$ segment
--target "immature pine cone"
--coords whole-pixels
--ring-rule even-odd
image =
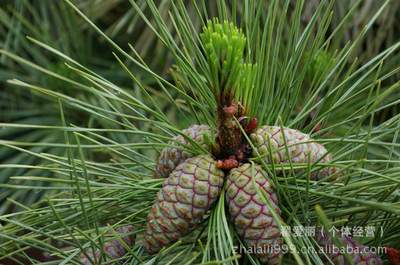
[[[219,197],[223,181],[224,175],[223,171],[217,168],[217,162],[209,155],[199,155],[199,156],[187,159],[174,170],[164,182],[162,189],[157,193],[157,197],[148,216],[148,222],[145,227],[145,232],[143,245],[148,253],[153,254],[159,252],[162,247],[168,247],[188,233],[189,229],[198,225],[201,221],[204,215]]]
[[[157,162],[157,166],[156,170],[154,174],[154,178],[166,178],[176,167],[187,159],[195,156],[194,154],[189,152],[188,150],[184,150],[171,147],[165,147],[162,151],[160,156]],[[182,131],[185,134],[206,148],[206,144],[204,140],[203,134],[205,133],[211,137],[211,128],[207,125],[191,125],[190,127]],[[179,146],[183,149],[185,145],[192,146],[181,134],[172,138],[176,141],[170,141],[168,144],[170,145]]]
[[[127,252],[122,243],[118,239],[114,239],[108,242],[106,237],[104,244],[104,252],[106,255],[105,260],[101,260],[102,262],[109,261],[123,257]],[[135,244],[136,234],[132,234],[133,231],[135,231],[134,227],[129,225],[113,229],[126,244],[131,249]],[[91,260],[89,260],[82,252],[79,256],[79,260],[82,264],[86,265],[95,264],[100,264],[100,257],[101,253],[100,249],[95,249],[94,254],[92,247],[85,250]],[[106,235],[112,235],[112,232],[107,232]],[[113,262],[109,263],[106,263],[111,265],[115,263]],[[97,263],[94,263],[96,259]]]
[[[247,248],[252,248],[252,253],[256,253],[260,260],[266,264],[277,264],[279,259],[282,241],[280,237],[280,232],[276,222],[268,208],[257,193],[252,181],[252,168],[250,164],[244,164],[241,166],[231,170],[227,178],[225,186],[226,190],[226,200],[232,222],[235,224],[236,231],[243,240]],[[266,176],[266,172],[262,170],[260,166],[255,165],[253,173],[255,184],[259,186],[260,190],[264,190],[266,195],[269,199],[276,212],[280,215],[280,208],[279,208],[275,191],[269,182],[264,176]]]
[[[282,150],[272,153],[274,164],[279,165],[280,163],[285,164],[289,164],[289,157],[286,150],[281,127],[277,126],[262,126],[250,135],[251,140],[259,154],[263,156],[263,160],[268,164],[271,164],[268,141],[269,136],[271,145],[273,151],[278,148],[282,148]],[[326,148],[322,145],[314,142],[308,143],[303,143],[301,142],[311,141],[310,136],[299,131],[288,128],[284,128],[285,136],[292,163],[308,163],[309,155],[311,156],[311,163],[314,163],[327,153]],[[339,169],[334,167],[326,167],[317,172],[313,172],[310,177],[311,180],[319,180],[329,175],[336,173]],[[330,153],[317,163],[327,163],[333,159]],[[256,156],[255,151],[252,155]],[[337,178],[336,176],[333,180]]]
[[[315,237],[317,242],[320,247],[318,251],[321,252],[323,251],[335,265],[350,265],[350,264],[342,253],[346,251],[355,265],[379,265],[383,264],[381,259],[367,247],[347,236],[342,236],[340,233],[336,235],[344,248],[342,250],[341,247],[337,247],[332,238],[326,230],[325,232],[318,230]],[[326,265],[331,264],[329,260],[321,253],[320,255],[321,259]]]

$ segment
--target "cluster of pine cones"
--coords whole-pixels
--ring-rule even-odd
[[[213,23],[209,21],[201,37],[207,58],[213,69],[217,69],[215,83],[226,85],[217,88],[211,84],[217,104],[216,110],[218,129],[205,125],[193,125],[182,131],[181,135],[175,136],[161,152],[154,175],[155,178],[164,178],[163,186],[158,193],[148,217],[142,245],[149,254],[155,254],[175,243],[200,224],[209,210],[217,201],[223,189],[230,219],[246,248],[256,250],[256,255],[262,264],[277,264],[282,257],[281,212],[271,173],[265,165],[274,165],[274,170],[277,175],[292,174],[300,178],[308,178],[313,181],[328,181],[337,179],[340,175],[339,169],[329,165],[332,159],[323,145],[316,143],[308,135],[292,129],[275,126],[262,126],[257,129],[258,119],[248,117],[247,98],[239,94],[239,100],[235,97],[236,85],[228,82],[229,69],[246,69],[239,77],[246,81],[248,70],[254,69],[252,64],[244,64],[241,58],[246,41],[242,33],[231,23],[219,24],[217,19]],[[371,252],[349,254],[354,264],[382,264],[381,259]],[[349,264],[344,254],[327,251],[320,258],[327,264],[332,264],[327,258],[339,265]],[[321,248],[334,245],[333,240],[317,232],[314,239]],[[126,254],[126,248],[117,248],[121,241],[113,241],[106,247],[120,251],[107,256],[116,259],[123,257],[116,254]],[[342,237],[340,241],[342,245],[349,245],[363,249],[367,248],[349,237]],[[308,173],[303,165],[310,163],[314,166]],[[190,151],[197,149],[208,151],[198,155]],[[82,258],[98,256],[92,253]]]
[[[281,254],[280,247],[282,243],[279,227],[270,210],[257,193],[257,189],[262,190],[268,198],[276,214],[280,215],[278,200],[272,182],[267,173],[260,165],[247,162],[238,162],[234,157],[223,161],[214,159],[212,155],[195,155],[187,151],[184,147],[191,146],[187,138],[180,135],[175,137],[173,141],[169,142],[170,147],[164,148],[158,161],[154,178],[166,178],[149,214],[145,230],[143,245],[149,254],[156,254],[164,247],[168,247],[188,233],[191,228],[198,226],[203,217],[216,201],[222,189],[225,189],[227,207],[232,222],[247,248],[271,250],[264,253],[257,253],[258,257],[263,264],[277,264]],[[333,158],[327,152],[323,145],[311,141],[309,136],[293,129],[270,126],[263,126],[248,134],[255,149],[251,156],[261,163],[260,156],[264,163],[270,164],[272,159],[275,164],[302,163],[312,162],[327,163]],[[218,135],[218,131],[212,129],[206,125],[193,125],[182,132],[207,149],[205,137],[213,135]],[[339,169],[332,167],[323,167],[319,170],[311,172],[310,180],[319,180],[329,176],[337,177]],[[357,264],[382,264],[381,260],[375,255],[371,253],[367,256],[354,256],[353,261]],[[347,264],[341,255],[334,260],[340,260],[339,264]],[[326,245],[321,238],[317,233],[317,242]],[[233,168],[227,169],[226,165],[231,160]],[[353,244],[362,245],[352,240],[347,240]]]
[[[260,250],[269,250],[265,252],[258,252],[257,255],[262,264],[277,264],[282,254],[281,250],[282,240],[279,227],[270,210],[261,198],[256,189],[262,190],[267,197],[277,215],[281,213],[275,191],[267,172],[258,164],[244,163],[233,163],[236,167],[229,169],[225,168],[226,163],[215,160],[212,155],[195,155],[183,147],[192,146],[184,136],[178,135],[168,144],[172,147],[164,148],[157,164],[157,168],[154,174],[154,178],[165,178],[163,186],[158,194],[151,211],[148,215],[148,222],[145,227],[143,246],[149,254],[157,254],[163,247],[168,247],[188,233],[190,229],[198,226],[204,216],[216,201],[221,193],[221,189],[225,189],[227,207],[229,212],[230,218],[247,249]],[[323,146],[312,141],[309,136],[296,130],[271,126],[263,126],[249,134],[252,143],[255,148],[252,157],[261,157],[263,161],[269,164],[272,158],[275,164],[299,163],[307,163],[308,159],[313,162],[328,163],[332,158]],[[115,229],[121,240],[115,239],[104,243],[104,252],[107,260],[120,260],[128,251],[126,247],[133,248],[136,236],[132,226],[126,226]],[[344,265],[349,264],[344,255],[334,251],[335,242],[328,234],[317,230],[315,239],[320,248],[325,250],[325,255],[321,253],[321,258],[325,264],[331,264],[328,258],[338,265]],[[351,238],[338,235],[342,246],[360,250],[359,253],[349,253],[354,264],[382,264],[381,259],[371,252],[362,252],[366,247]],[[205,135],[218,135],[217,131],[212,132],[210,127],[206,125],[193,125],[182,132],[187,136],[206,148]],[[88,249],[85,254],[81,253],[79,257],[82,264],[90,264],[96,260],[101,260],[100,249]],[[337,175],[338,169],[333,167],[325,167],[310,174],[311,180],[318,180],[330,176]],[[125,241],[126,246],[120,242]]]

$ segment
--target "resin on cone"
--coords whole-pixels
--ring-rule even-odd
[[[162,151],[160,156],[157,162],[157,166],[156,170],[154,174],[154,178],[166,178],[176,167],[187,159],[196,156],[187,150],[184,150],[172,147],[165,147]],[[191,125],[190,127],[182,131],[185,134],[192,139],[199,143],[206,148],[206,145],[203,134],[205,133],[210,136],[212,135],[211,128],[207,125]],[[167,144],[175,146],[179,146],[184,149],[185,146],[192,146],[181,134],[172,138],[176,141],[171,141]]]
[[[148,253],[153,254],[159,252],[162,247],[168,247],[188,233],[189,229],[198,225],[201,221],[204,215],[219,197],[224,177],[223,171],[217,168],[217,162],[209,155],[200,155],[186,160],[175,169],[164,182],[162,189],[158,192],[157,197],[148,216],[148,222],[145,227],[145,232],[143,245]]]
[[[379,265],[383,264],[381,259],[366,246],[365,246],[348,236],[342,236],[339,232],[336,236],[339,240],[343,247],[337,247],[332,238],[327,231],[318,230],[316,233],[316,240],[319,246],[318,253],[324,252],[335,265],[350,265],[350,264],[342,253],[346,251],[355,265]],[[327,265],[332,263],[322,254],[320,254],[321,260]]]
[[[284,128],[284,133],[286,140],[292,163],[303,163],[307,164],[310,156],[311,156],[311,163],[318,161],[322,156],[323,158],[317,163],[329,163],[332,159],[331,153],[326,155],[327,151],[323,145],[311,141],[310,136],[299,131],[288,128]],[[281,127],[277,126],[263,126],[251,133],[250,137],[253,144],[260,155],[267,164],[271,163],[271,158],[269,148],[268,139],[269,137],[272,150],[272,156],[274,164],[279,165],[280,163],[285,164],[289,164],[289,156],[286,149],[282,132]],[[310,178],[312,180],[319,180],[335,173],[340,169],[333,167],[326,167],[317,172],[312,172]],[[281,147],[281,150],[275,152],[273,151]],[[255,151],[252,155],[256,156]],[[333,179],[332,180],[337,179],[337,176]]]
[[[109,235],[114,235],[110,232],[107,232],[108,237],[106,237],[103,246],[103,251],[105,254],[105,260],[101,260],[102,262],[109,261],[123,257],[128,251],[118,239],[114,239],[109,242]],[[135,230],[133,226],[129,225],[113,229],[129,248],[132,248],[135,244],[136,234],[132,234]],[[90,259],[88,259],[82,252],[79,256],[79,260],[82,264],[86,265],[95,264],[100,264],[101,253],[100,249],[95,249],[94,253],[92,248],[89,248],[85,250]],[[110,262],[109,264],[114,264],[114,262]]]
[[[225,183],[226,195],[226,201],[232,222],[234,223],[236,231],[243,241],[247,248],[251,248],[253,253],[257,253],[258,258],[265,264],[277,264],[280,256],[281,256],[280,247],[282,243],[278,226],[276,222],[268,208],[257,193],[252,181],[252,168],[250,164],[243,164],[243,165],[230,171]],[[258,185],[261,190],[264,190],[276,212],[280,215],[280,212],[275,191],[268,180],[263,176],[266,176],[266,172],[262,170],[260,166],[255,165],[253,173],[255,181],[255,185]]]

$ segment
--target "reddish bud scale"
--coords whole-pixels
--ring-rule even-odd
[[[252,142],[259,154],[263,156],[263,160],[268,164],[270,164],[271,160],[269,148],[268,137],[270,140],[270,144],[272,148],[272,157],[274,164],[289,164],[289,156],[292,162],[293,163],[300,163],[307,164],[310,158],[312,163],[317,162],[322,164],[330,162],[332,159],[331,153],[326,155],[327,151],[323,145],[317,143],[311,142],[310,136],[299,131],[288,128],[284,128],[284,133],[289,151],[289,155],[286,150],[282,131],[280,126],[262,126],[262,127],[253,132],[250,136]],[[325,167],[319,171],[311,173],[310,180],[319,180],[338,172],[339,169],[334,167]],[[275,152],[273,151],[281,147],[280,151]],[[255,151],[252,155],[256,156]],[[333,180],[336,180],[337,175]]]
[[[268,208],[264,203],[253,185],[252,176],[253,175],[255,182],[259,189],[264,191],[279,216],[281,211],[280,211],[277,200],[276,194],[270,183],[265,177],[266,173],[262,170],[260,166],[256,165],[252,175],[252,169],[250,164],[244,164],[241,166],[231,170],[226,180],[225,186],[226,192],[226,201],[232,222],[235,224],[236,231],[243,241],[247,248],[252,248],[253,253],[257,253],[258,258],[265,264],[277,264],[281,253],[280,251],[282,242],[279,229],[277,223]]]
[[[188,233],[189,229],[198,225],[201,221],[204,215],[215,202],[219,196],[224,177],[223,171],[217,168],[217,162],[209,155],[199,155],[199,156],[188,159],[177,167],[164,182],[163,186],[159,193],[148,216],[148,222],[145,227],[144,241],[142,243],[147,252],[151,254],[158,253],[162,247],[168,247]]]
[[[118,239],[114,239],[110,241],[106,238],[104,244],[104,250],[103,250],[106,255],[106,261],[110,261],[114,259],[118,259],[124,256],[128,251]],[[113,229],[118,235],[126,244],[131,249],[135,244],[136,234],[132,234],[133,231],[135,231],[134,227],[130,225],[117,228]],[[95,249],[94,254],[92,247],[85,250],[90,259],[88,259],[82,252],[79,256],[79,260],[82,264],[87,265],[93,264],[97,259],[98,264],[100,264],[101,252],[99,249]],[[107,232],[106,235],[112,235],[112,232]],[[115,263],[113,262],[109,263],[111,265]]]
[[[256,128],[258,124],[258,122],[257,118],[251,118],[247,126],[245,131],[246,131],[247,134],[251,134]]]
[[[343,247],[343,249],[339,249],[327,231],[318,230],[315,237],[317,242],[319,246],[318,253],[320,253],[321,260],[327,265],[332,263],[321,253],[323,251],[335,265],[348,265],[353,264],[348,262],[343,254],[343,251],[346,251],[349,255],[354,265],[383,265],[382,260],[366,246],[365,246],[351,238],[346,236],[342,236],[340,233],[336,235]]]
[[[231,106],[227,107],[224,109],[225,113],[228,117],[233,117],[233,114],[234,116],[236,110],[234,106]]]
[[[165,147],[162,151],[160,156],[157,162],[157,167],[154,173],[154,178],[166,178],[176,167],[187,159],[193,157],[194,154],[186,150],[170,147]],[[185,134],[206,148],[206,144],[204,140],[203,134],[205,133],[211,137],[211,128],[207,125],[193,125],[188,128],[182,131]],[[184,147],[184,145],[188,146],[192,146],[181,134],[172,138],[176,141],[171,141],[168,143],[169,145],[178,146]]]
[[[239,163],[233,156],[228,159],[222,160],[218,160],[217,166],[219,169],[230,170],[230,169],[238,167]]]

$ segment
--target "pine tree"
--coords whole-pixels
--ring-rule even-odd
[[[400,43],[392,38],[385,38],[381,25],[392,25],[387,36],[395,36],[397,1],[375,2],[369,6],[360,1],[348,8],[332,1],[159,1],[90,1],[48,0],[47,4],[17,0],[7,9],[0,7],[0,79],[3,87],[0,98],[0,201],[0,257],[5,263],[22,259],[29,264],[92,263],[108,262],[178,264],[322,264],[338,258],[300,250],[317,248],[318,242],[312,235],[294,233],[293,227],[306,227],[317,221],[325,225],[340,224],[375,228],[375,238],[357,238],[357,245],[390,248],[389,259],[380,252],[376,257],[384,262],[393,262],[398,245],[400,207],[397,203],[400,117],[398,111]],[[134,227],[129,236],[136,237],[135,244],[130,245],[118,232],[117,227]],[[275,252],[248,253],[238,248],[276,246]],[[182,187],[173,182],[186,180],[192,189],[189,193],[177,194]],[[40,258],[30,255],[32,249],[45,254]],[[168,213],[185,214],[174,219]],[[188,181],[202,179],[200,185]],[[211,192],[202,195],[202,188]]]

